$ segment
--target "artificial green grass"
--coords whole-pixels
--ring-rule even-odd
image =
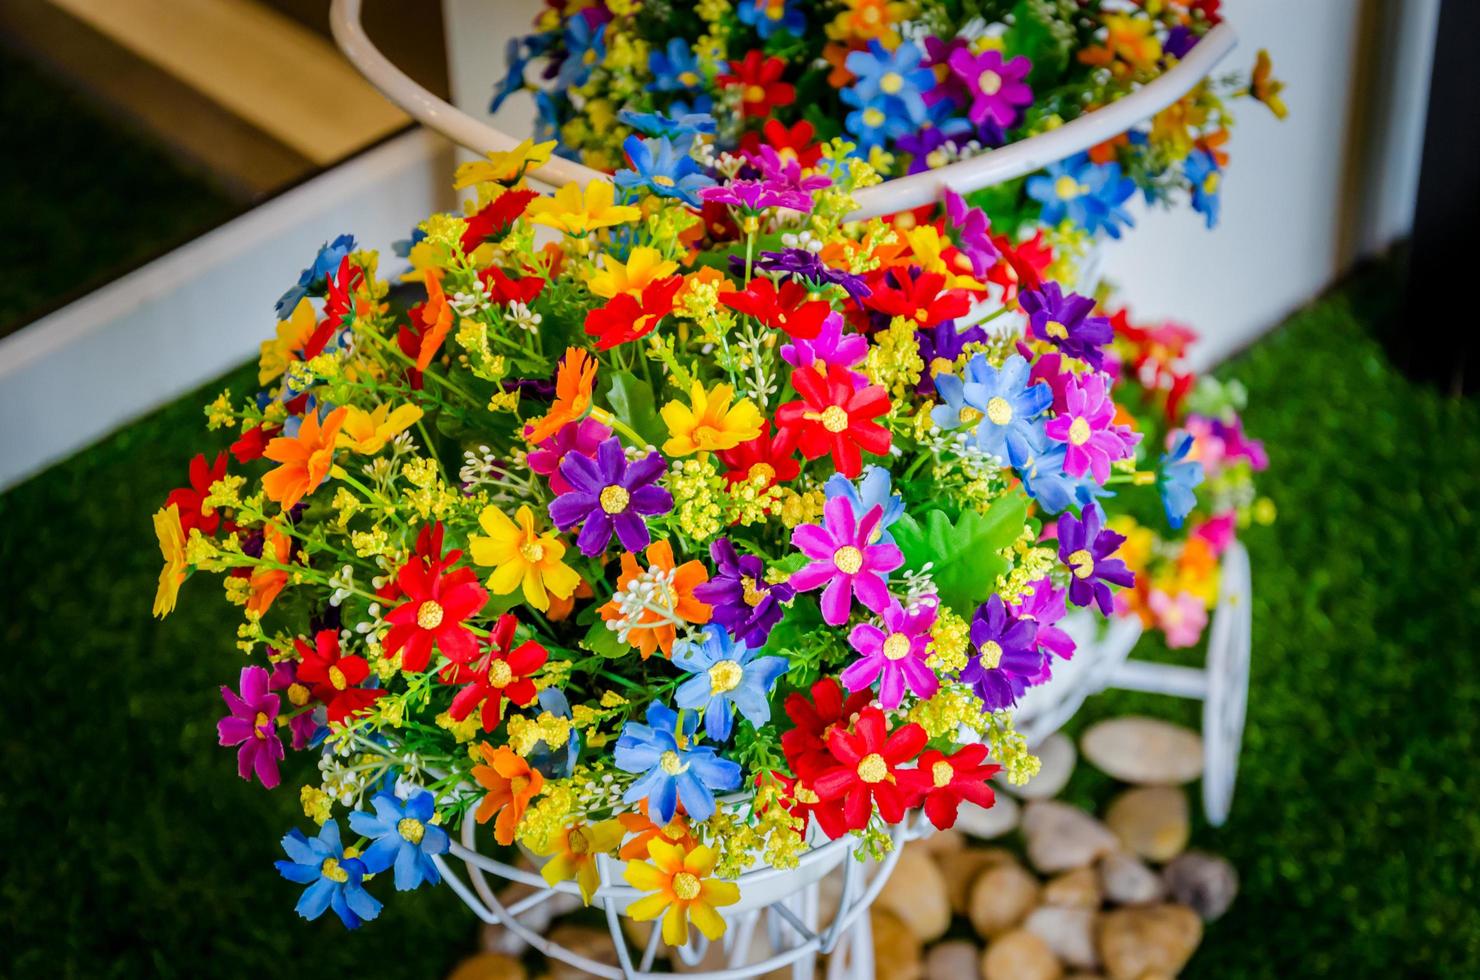
[[[1367,301],[1349,289],[1317,304],[1223,370],[1250,387],[1249,430],[1265,439],[1273,464],[1260,485],[1279,507],[1279,523],[1246,534],[1255,569],[1255,654],[1248,729],[1232,820],[1221,830],[1197,827],[1197,844],[1229,855],[1243,875],[1243,891],[1228,916],[1211,926],[1187,976],[1480,976],[1480,774],[1472,762],[1480,716],[1473,622],[1480,621],[1480,540],[1470,508],[1480,497],[1480,407],[1410,384],[1392,370],[1362,324]],[[473,946],[476,922],[446,889],[392,897],[381,919],[350,935],[332,918],[303,924],[291,912],[298,891],[273,872],[279,834],[303,820],[291,790],[269,793],[236,779],[232,750],[215,747],[216,685],[234,680],[239,660],[227,628],[236,618],[208,577],[187,582],[178,611],[161,625],[148,616],[159,561],[148,519],[198,448],[217,444],[202,432],[201,397],[188,397],[0,498],[0,639],[6,658],[0,733],[0,942],[13,976],[438,976]],[[1088,702],[1072,726],[1135,709],[1198,724],[1193,703],[1113,691]],[[1069,792],[1083,802],[1101,802],[1115,787],[1081,764]],[[228,379],[239,393],[252,385],[245,370]]]

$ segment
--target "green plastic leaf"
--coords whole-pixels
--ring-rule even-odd
[[[617,659],[632,652],[632,648],[618,639],[616,632],[608,628],[606,622],[598,618],[590,627],[580,645],[584,648],[607,659]]]
[[[918,571],[931,562],[931,573],[943,604],[965,617],[990,595],[997,577],[1007,570],[1008,562],[998,553],[1012,544],[1022,532],[1026,517],[1027,499],[1022,493],[1013,492],[996,500],[984,515],[972,510],[965,511],[954,523],[942,510],[932,510],[925,515],[923,523],[906,514],[890,530],[906,558],[906,567]]]
[[[609,385],[603,394],[604,399],[615,416],[653,445],[660,445],[666,440],[666,429],[657,413],[653,391],[648,383],[627,372],[619,372],[609,376]]]

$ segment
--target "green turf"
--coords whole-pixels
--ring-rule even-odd
[[[1480,539],[1469,509],[1480,496],[1480,408],[1407,383],[1389,368],[1356,314],[1367,301],[1349,290],[1315,306],[1225,369],[1250,387],[1249,429],[1266,439],[1273,465],[1261,484],[1281,510],[1277,525],[1247,535],[1255,569],[1255,658],[1248,733],[1233,818],[1221,831],[1197,828],[1198,843],[1229,854],[1244,876],[1243,892],[1229,916],[1212,926],[1188,976],[1480,976],[1480,775],[1473,762],[1480,709],[1473,623],[1480,621]],[[0,498],[0,642],[5,652],[0,741],[0,943],[14,976],[437,976],[474,944],[475,922],[447,891],[394,897],[381,919],[350,936],[333,919],[303,924],[290,911],[297,891],[272,871],[278,834],[299,819],[292,792],[267,793],[236,779],[232,753],[213,745],[219,683],[233,678],[238,661],[224,628],[235,619],[208,577],[188,582],[178,612],[161,625],[147,616],[159,563],[147,516],[183,475],[188,455],[211,442],[192,396]],[[1141,695],[1111,694],[1090,700],[1076,722],[1134,709],[1197,721],[1193,705]],[[1102,800],[1113,788],[1081,765],[1070,792],[1086,802]],[[252,381],[241,371],[229,381],[239,393]]]

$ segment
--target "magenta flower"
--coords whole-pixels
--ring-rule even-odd
[[[529,452],[527,458],[530,468],[538,474],[549,477],[551,490],[556,496],[570,492],[574,488],[559,470],[560,461],[569,453],[577,453],[589,459],[595,459],[598,446],[613,434],[609,427],[589,415],[577,423],[563,426],[552,436],[539,444],[538,448]]]
[[[1050,351],[1035,357],[1032,350],[1026,343],[1019,341],[1017,347],[1020,354],[1031,361],[1032,365],[1029,377],[1029,383],[1045,382],[1053,393],[1052,409],[1057,414],[1065,413],[1067,404],[1066,396],[1068,384],[1075,376],[1064,367],[1064,356],[1057,351]]]
[[[989,218],[983,210],[969,205],[962,196],[947,187],[944,194],[946,216],[952,231],[952,237],[958,248],[971,264],[973,276],[980,278],[1000,257],[1000,253],[991,239]]]
[[[784,157],[771,146],[761,146],[758,151],[744,153],[749,164],[761,172],[762,178],[774,187],[806,192],[811,192],[831,186],[833,182],[832,178],[820,173],[814,173],[806,177],[802,176],[802,164],[794,157]]]
[[[1088,469],[1097,483],[1104,485],[1110,476],[1110,463],[1129,456],[1142,437],[1127,426],[1114,424],[1115,406],[1108,393],[1104,377],[1096,373],[1068,381],[1065,392],[1065,410],[1046,424],[1045,431],[1050,438],[1066,443],[1065,472],[1074,477],[1082,477]]]
[[[907,612],[897,600],[892,600],[882,614],[883,628],[870,623],[860,623],[849,632],[848,641],[861,656],[840,673],[841,680],[850,692],[862,691],[879,682],[879,703],[885,710],[893,710],[900,705],[906,687],[919,698],[928,699],[938,691],[940,681],[926,662],[929,653],[930,629],[936,619],[937,605],[933,602],[924,602]]]
[[[886,575],[903,564],[904,558],[899,548],[892,544],[871,543],[883,516],[883,507],[874,506],[859,521],[848,496],[837,496],[825,503],[823,525],[801,525],[793,530],[791,541],[812,562],[791,575],[788,583],[798,591],[809,591],[825,586],[820,602],[824,621],[831,625],[841,625],[848,620],[854,595],[869,610],[882,615],[890,603]]]
[[[298,661],[283,660],[275,663],[269,678],[269,689],[275,691],[285,691],[291,706],[302,707],[311,700],[310,686],[297,678]],[[323,721],[315,715],[324,715],[323,711],[316,709],[295,714],[288,723],[294,750],[302,750],[308,746]]]
[[[267,670],[259,666],[248,666],[241,669],[238,693],[222,685],[221,693],[230,713],[218,722],[219,744],[223,746],[240,745],[238,756],[238,771],[242,779],[250,779],[253,772],[265,788],[274,789],[279,783],[278,762],[284,759],[285,751],[276,731],[276,723],[280,702],[278,695],[269,692],[269,675]]]
[[[1071,659],[1076,650],[1076,643],[1070,635],[1056,625],[1067,613],[1067,590],[1054,587],[1052,579],[1045,577],[1030,584],[1031,594],[1021,596],[1009,611],[1019,620],[1030,621],[1036,624],[1036,642],[1040,650],[1052,655],[1044,655],[1041,673],[1030,682],[1034,685],[1043,683],[1050,679],[1053,655],[1063,659]]]
[[[781,359],[794,367],[807,368],[820,361],[824,365],[833,365],[846,369],[859,385],[868,384],[867,376],[851,369],[866,358],[868,351],[868,339],[859,334],[845,331],[843,317],[832,311],[824,320],[817,336],[809,340],[793,339],[780,347]]]
[[[771,208],[784,208],[810,214],[814,201],[809,193],[793,188],[784,181],[736,179],[722,185],[704,188],[698,194],[703,201],[733,206],[748,214],[756,214]]]
[[[1146,603],[1163,633],[1169,648],[1182,648],[1194,646],[1199,640],[1208,620],[1206,608],[1199,598],[1189,592],[1181,592],[1174,598],[1160,589],[1151,589]]]
[[[1020,54],[1005,62],[999,50],[988,50],[974,57],[967,49],[959,49],[951,53],[949,63],[951,70],[964,81],[972,97],[968,114],[972,123],[979,126],[989,119],[1005,129],[1015,122],[1021,108],[1032,104],[1034,94],[1024,80],[1032,68],[1030,60]]]

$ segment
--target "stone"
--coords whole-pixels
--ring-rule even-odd
[[[921,980],[923,973],[922,943],[904,922],[891,912],[874,906],[870,911],[875,965],[875,977],[879,980]]]
[[[511,956],[499,953],[482,952],[461,961],[448,976],[446,980],[526,980],[526,970],[520,961]]]
[[[569,923],[561,923],[550,930],[547,938],[553,943],[598,963],[609,966],[617,966],[619,962],[615,946],[609,932],[604,929]],[[547,963],[549,980],[589,980],[591,973],[551,957]]]
[[[945,880],[948,900],[954,914],[967,915],[969,908],[969,900],[971,889],[978,875],[988,868],[1005,863],[1016,863],[1015,857],[1004,848],[969,848],[946,858],[937,858],[937,866]]]
[[[1157,863],[1166,863],[1185,850],[1190,836],[1191,825],[1187,794],[1179,787],[1132,787],[1124,791],[1111,802],[1104,815],[1105,823],[1117,836],[1125,847],[1142,858]]]
[[[1211,922],[1224,914],[1231,905],[1238,891],[1239,881],[1237,872],[1231,863],[1222,857],[1199,851],[1189,851],[1179,856],[1163,869],[1162,876],[1170,895],[1176,902],[1189,906],[1205,921]]]
[[[1049,874],[1089,865],[1102,855],[1118,848],[1118,839],[1101,822],[1078,808],[1056,801],[1033,801],[1025,810],[1023,826],[1029,860],[1038,871]]]
[[[907,847],[919,849],[934,857],[941,857],[959,852],[965,848],[967,843],[965,836],[958,830],[952,828],[935,832],[917,841],[912,841]]]
[[[1040,889],[1037,879],[1015,863],[1004,863],[983,871],[976,879],[972,887],[969,900],[969,917],[973,927],[979,936],[990,939],[1008,931],[1020,923],[1037,903]]]
[[[1023,928],[1041,938],[1060,961],[1067,966],[1080,969],[1093,969],[1100,965],[1093,932],[1098,911],[1084,908],[1069,908],[1044,905],[1034,910],[1024,922]]]
[[[1039,936],[1025,930],[1014,930],[999,937],[990,944],[982,958],[981,974],[987,980],[1059,980],[1062,975],[1062,966],[1048,946]]]
[[[937,944],[927,952],[924,965],[924,980],[980,980],[981,952],[975,944],[961,939]]]
[[[1102,914],[1097,925],[1097,944],[1105,972],[1111,980],[1142,980],[1149,975],[1176,976],[1191,957],[1202,937],[1202,922],[1194,911],[1183,905],[1162,904],[1152,906],[1120,908]]]
[[[968,836],[983,840],[990,840],[1003,836],[1018,827],[1021,815],[1021,808],[1017,801],[1004,794],[997,794],[994,805],[988,809],[964,800],[960,806],[955,828]]]
[[[876,899],[876,907],[894,913],[922,943],[938,939],[950,927],[951,911],[946,882],[935,861],[921,849],[906,846],[901,851],[894,869]]]
[[[1024,785],[1014,785],[1001,773],[994,780],[998,786],[1016,796],[1026,800],[1049,799],[1057,796],[1069,781],[1077,760],[1077,753],[1073,741],[1068,736],[1056,732],[1046,738],[1031,751],[1040,759],[1040,771]]]
[[[1106,901],[1119,905],[1144,905],[1159,901],[1165,896],[1165,887],[1158,874],[1133,855],[1123,852],[1116,852],[1102,858],[1099,867],[1100,882]]]
[[[1203,743],[1199,734],[1185,727],[1143,716],[1128,716],[1100,722],[1090,727],[1081,737],[1081,748],[1087,760],[1110,776],[1135,785],[1182,785],[1200,777],[1203,767]]]
[[[1084,867],[1065,872],[1052,879],[1045,885],[1042,895],[1043,904],[1061,907],[1098,909],[1102,903],[1103,897],[1098,874],[1093,867]]]

